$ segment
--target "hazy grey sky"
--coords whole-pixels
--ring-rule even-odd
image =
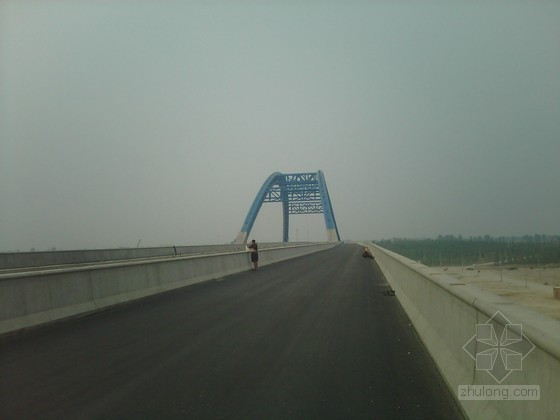
[[[227,243],[234,239],[260,186],[272,172],[324,171],[341,237],[345,239],[378,239],[397,236],[432,237],[439,234],[490,235],[560,233],[560,1],[229,1],[168,1],[0,0],[0,251],[57,248],[94,248],[144,245]],[[259,241],[281,241],[281,206],[264,205],[251,235]],[[292,216],[291,240],[326,240],[323,215]]]

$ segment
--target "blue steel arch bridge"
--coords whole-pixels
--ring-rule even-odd
[[[289,215],[324,213],[328,242],[341,241],[326,183],[322,170],[316,172],[296,173],[285,174],[278,172],[273,173],[267,178],[258,192],[251,206],[241,229],[234,242],[239,244],[246,243],[257,216],[263,203],[270,203],[281,202],[283,217],[283,242],[289,242]]]

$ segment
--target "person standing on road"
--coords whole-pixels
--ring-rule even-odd
[[[258,266],[258,246],[255,240],[253,239],[251,243],[250,243],[248,247],[251,253],[251,262],[253,263],[254,269],[255,270],[257,270]]]

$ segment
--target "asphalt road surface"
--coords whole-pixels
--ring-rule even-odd
[[[351,244],[343,244],[332,249],[182,289],[109,310],[2,339],[0,343],[0,419],[48,418],[149,419],[175,418],[250,419],[335,419],[357,418],[380,419],[462,419],[461,412],[395,297],[382,294],[389,288],[375,261],[361,259],[361,247]]]

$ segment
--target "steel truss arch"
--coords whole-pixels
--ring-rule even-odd
[[[240,231],[233,243],[246,243],[255,221],[263,203],[276,202],[281,202],[283,209],[283,242],[289,242],[289,216],[293,214],[311,214],[324,213],[328,242],[341,241],[336,222],[323,171],[314,172],[285,174],[278,172],[272,174],[267,178],[258,192],[251,206]]]

